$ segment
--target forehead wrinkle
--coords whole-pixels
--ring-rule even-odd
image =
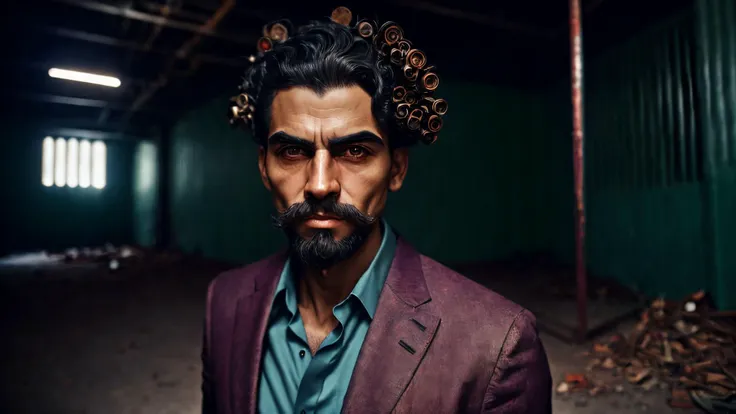
[[[330,103],[330,107],[320,107],[313,105],[308,106],[307,111],[308,114],[319,117],[332,117],[332,114],[337,113],[341,115],[345,113],[359,113],[364,112],[363,110],[367,105],[359,101],[353,102],[347,101],[343,101],[338,103],[324,102],[325,103]]]
[[[272,110],[278,114],[271,119],[271,125],[274,130],[281,130],[291,135],[315,142],[319,141],[327,145],[327,140],[363,130],[374,132],[379,136],[383,136],[372,112],[371,99],[364,91],[360,90],[366,99],[355,99],[355,86],[344,88],[338,88],[328,91],[323,95],[317,96],[313,91],[299,87],[277,93]]]
[[[348,118],[342,117],[335,117],[325,118],[315,117],[304,114],[294,120],[290,120],[286,132],[293,131],[290,134],[306,139],[316,139],[325,140],[343,136],[353,132],[353,130],[372,130],[373,123],[366,120],[361,116],[356,116]]]

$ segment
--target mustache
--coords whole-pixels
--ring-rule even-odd
[[[321,199],[310,198],[302,202],[295,203],[290,206],[283,212],[272,215],[272,220],[275,227],[280,228],[287,228],[299,221],[305,220],[310,217],[318,213],[333,215],[339,218],[353,223],[359,226],[366,226],[372,224],[376,221],[375,217],[362,213],[358,208],[350,204],[344,203],[337,203],[337,196],[332,196]]]

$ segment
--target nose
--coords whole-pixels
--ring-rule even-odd
[[[340,191],[340,186],[337,179],[334,162],[328,150],[324,149],[318,149],[310,162],[308,179],[305,188],[305,198],[323,199],[329,196],[338,196]]]

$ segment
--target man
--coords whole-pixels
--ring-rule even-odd
[[[260,56],[255,58],[230,109],[233,122],[249,126],[259,147],[258,164],[263,183],[271,193],[278,213],[273,222],[284,230],[290,242],[290,249],[245,267],[219,275],[208,288],[203,351],[203,413],[551,413],[551,379],[547,360],[536,330],[534,317],[526,310],[415,251],[382,217],[388,192],[400,190],[408,170],[408,146],[417,141],[433,143],[448,105],[432,95],[439,80],[423,53],[406,40],[398,24],[363,21],[351,26],[351,13],[339,7],[329,21],[307,25],[294,36],[287,21],[265,27],[265,37],[259,42]]]

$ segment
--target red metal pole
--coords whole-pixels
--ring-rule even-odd
[[[587,334],[588,325],[587,316],[587,282],[585,252],[585,223],[583,142],[583,62],[580,0],[569,0],[570,12],[570,31],[572,86],[573,132],[573,154],[575,198],[575,237],[578,327],[577,338],[580,342],[584,341]]]

